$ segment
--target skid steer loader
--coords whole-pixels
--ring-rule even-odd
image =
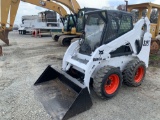
[[[96,10],[98,11],[89,12],[85,13],[85,29],[81,39],[72,43],[66,51],[63,59],[62,70],[59,70],[53,66],[48,66],[36,82],[34,87],[36,95],[42,103],[44,107],[52,117],[54,119],[62,119],[64,120],[69,118],[89,109],[92,105],[92,101],[90,95],[90,86],[92,82],[93,89],[98,96],[103,99],[107,99],[111,98],[116,95],[121,86],[122,82],[129,86],[135,86],[133,87],[140,86],[145,76],[146,70],[148,66],[149,55],[151,39],[150,26],[150,22],[147,17],[141,18],[133,27],[132,16],[130,13],[120,11],[112,10]]]

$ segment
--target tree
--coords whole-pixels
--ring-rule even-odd
[[[152,9],[152,11],[150,17],[150,22],[153,23],[157,23],[158,17],[158,10],[156,9]],[[138,21],[138,17],[139,15],[138,10],[133,9],[131,12],[133,16],[133,21],[136,22]],[[126,5],[125,4],[121,4],[117,6],[117,9],[123,11],[127,10],[126,9]],[[147,10],[146,9],[142,11],[142,15],[144,18],[147,14]]]
[[[122,4],[120,5],[119,6],[118,4],[117,9],[122,11],[126,11],[126,5]]]
[[[151,13],[150,20],[151,23],[157,23],[158,17],[158,10],[157,9],[153,9]]]

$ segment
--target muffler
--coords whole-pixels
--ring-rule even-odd
[[[40,101],[46,110],[51,116],[54,120],[65,120],[70,118],[89,109],[92,105],[92,101],[87,87],[66,73],[60,70],[57,70],[53,68],[50,66],[49,65],[46,69],[35,83],[34,85],[35,94],[36,98]]]

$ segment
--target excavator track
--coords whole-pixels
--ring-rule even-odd
[[[53,40],[56,42],[58,41],[59,36],[57,35],[52,35]]]
[[[52,34],[52,38],[56,43],[58,41],[59,37],[63,35],[64,34],[54,34],[53,36]]]
[[[60,36],[58,40],[59,44],[59,45],[63,46],[67,46],[70,45],[70,44],[72,40],[72,39],[77,38],[78,40],[79,36],[80,35],[62,35],[64,36]]]

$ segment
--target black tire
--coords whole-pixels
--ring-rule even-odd
[[[144,62],[139,60],[133,60],[129,62],[126,67],[123,73],[123,77],[124,83],[125,84],[128,86],[136,87],[141,85],[145,76],[146,72],[146,67]]]
[[[119,90],[122,84],[123,79],[122,78],[122,74],[119,68],[117,68],[106,66],[108,67],[104,67],[100,69],[97,73],[95,78],[93,80],[93,88],[97,95],[103,99],[109,99],[115,96]],[[111,84],[114,85],[114,83],[115,83],[116,86],[113,92],[112,90],[112,93],[108,93],[109,91],[107,93],[107,87],[111,85]],[[116,83],[114,82],[108,78],[113,75],[118,76],[115,78],[118,78],[118,83]]]

